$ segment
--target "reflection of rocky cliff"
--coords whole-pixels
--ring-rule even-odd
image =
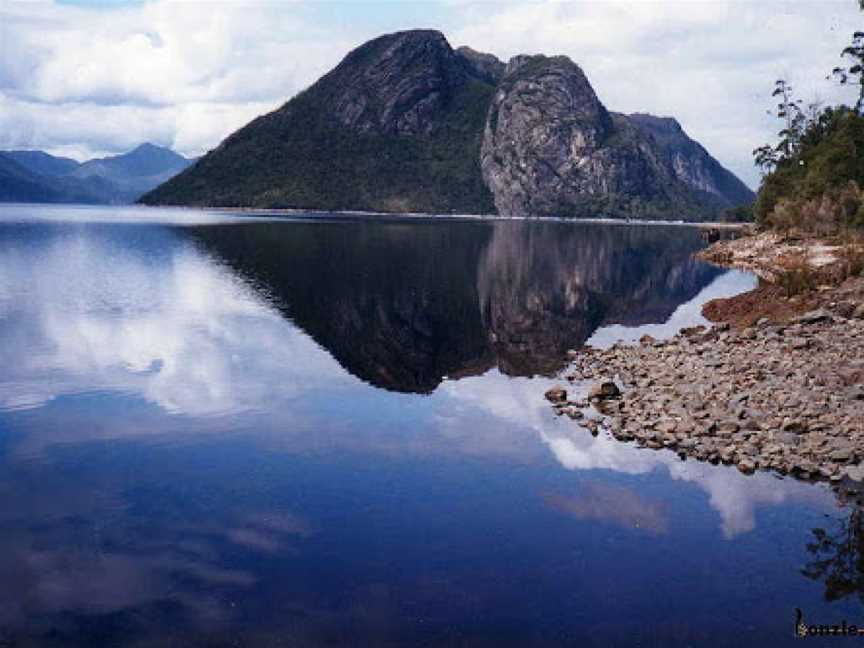
[[[693,260],[690,255],[699,245],[698,236],[694,230],[646,227],[574,226],[566,223],[533,224],[516,222],[497,227],[489,245],[485,250],[478,267],[478,288],[486,333],[502,372],[518,375],[554,372],[561,368],[566,350],[580,346],[600,326],[613,323],[635,325],[665,321],[679,304],[691,298],[718,274],[714,268]]]
[[[332,223],[294,223],[289,232],[280,224],[208,227],[195,230],[195,237],[239,271],[260,284],[292,319],[352,373],[374,385],[397,391],[429,393],[447,376],[454,377],[481,373],[496,365],[505,373],[518,376],[554,372],[562,366],[566,350],[584,342],[598,326],[608,323],[633,324],[664,321],[679,304],[696,295],[718,272],[689,258],[701,244],[697,231],[683,228],[638,228],[526,222],[446,222],[380,223],[345,221]]]

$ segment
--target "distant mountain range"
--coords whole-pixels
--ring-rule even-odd
[[[53,156],[41,151],[0,151],[0,202],[29,202],[111,204],[133,203],[144,194],[168,180],[195,162],[166,148],[146,143],[125,154],[86,161],[81,163],[69,158]]]
[[[701,220],[715,218],[720,210],[752,202],[754,193],[684,132],[677,120],[642,114],[625,115],[605,109],[581,69],[567,57],[518,56],[505,63],[493,56],[465,48],[454,50],[441,33],[431,30],[414,30],[381,36],[355,49],[333,70],[277,110],[256,119],[233,134],[199,162],[140,199],[146,204],[443,213],[498,213],[504,215],[642,218]]]

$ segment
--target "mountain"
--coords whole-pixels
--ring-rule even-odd
[[[40,175],[51,176],[61,176],[72,172],[81,164],[72,158],[61,157],[57,157],[41,151],[35,150],[14,150],[3,152],[6,156],[33,173]]]
[[[0,153],[0,201],[38,201],[55,202],[59,194],[41,181],[39,177],[7,155]]]
[[[685,133],[673,119],[612,113],[602,104],[581,69],[566,57],[516,56],[505,65],[494,56],[463,47],[454,51],[441,33],[431,30],[414,30],[381,36],[351,51],[337,67],[274,112],[261,116],[236,132],[192,167],[143,197],[143,203],[209,206],[240,206],[439,213],[498,213],[505,215],[601,216],[701,220],[715,216],[720,208],[752,201],[753,194]]]
[[[113,187],[98,178],[81,180],[64,176],[53,176],[37,174],[18,162],[6,153],[0,152],[0,202],[93,203],[104,202],[103,197],[112,193]],[[38,158],[29,158],[30,163]]]
[[[712,197],[715,202],[725,208],[752,203],[755,197],[754,192],[710,155],[705,148],[688,136],[676,119],[669,117],[659,117],[642,113],[636,113],[627,116],[637,127],[653,137],[674,169],[676,176],[694,189]]]
[[[168,149],[150,144],[142,144],[129,153],[80,163],[68,158],[56,157],[41,151],[0,151],[0,201],[107,204],[132,203],[143,194],[169,179],[194,162]]]
[[[189,166],[193,162],[167,148],[147,143],[140,145],[130,152],[120,155],[87,161],[79,166],[69,174],[73,177],[82,179],[93,178],[100,178],[113,184],[117,189],[117,193],[124,202],[133,202],[143,194],[168,180]]]
[[[394,212],[492,212],[493,199],[481,180],[479,150],[485,114],[495,86],[464,56],[452,50],[440,32],[410,31],[380,37],[352,51],[336,68],[274,112],[258,118],[235,133],[193,167],[142,198],[143,203],[224,206],[289,207],[335,210],[372,210]]]

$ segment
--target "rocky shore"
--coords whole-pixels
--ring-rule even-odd
[[[706,305],[706,315],[724,319],[713,326],[684,329],[671,339],[660,341],[645,335],[636,346],[618,344],[606,350],[587,348],[570,352],[572,364],[563,377],[572,384],[551,389],[546,395],[558,414],[569,416],[593,434],[608,433],[618,440],[656,449],[669,448],[685,458],[736,465],[744,474],[763,469],[807,479],[827,479],[839,487],[864,480],[864,278],[855,275],[836,285],[823,285],[801,295],[787,296],[777,292],[776,285],[766,282],[752,293]],[[752,239],[719,243],[721,254],[754,247]],[[761,276],[783,270],[763,266]]]

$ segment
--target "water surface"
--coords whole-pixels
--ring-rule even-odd
[[[567,349],[635,339],[646,332],[661,337],[700,320],[704,301],[750,288],[753,278],[701,264],[690,255],[702,245],[699,231],[685,227],[612,226],[554,222],[306,217],[279,219],[179,210],[5,206],[0,215],[0,646],[541,645],[781,645],[791,642],[795,607],[818,622],[863,621],[857,523],[826,488],[697,462],[595,436],[553,413],[541,396],[564,366]]]

